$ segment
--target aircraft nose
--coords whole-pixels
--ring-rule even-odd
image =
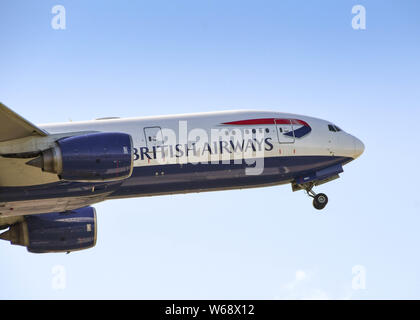
[[[365,147],[362,141],[355,137],[354,138],[354,154],[353,158],[355,159],[361,155],[364,151]]]

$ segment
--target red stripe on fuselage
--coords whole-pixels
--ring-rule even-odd
[[[236,121],[221,123],[224,125],[262,125],[266,124],[270,125],[277,124],[290,124],[290,122],[293,124],[308,126],[309,128],[309,124],[302,120],[296,119],[289,119],[269,118],[261,118],[259,119],[252,119]]]

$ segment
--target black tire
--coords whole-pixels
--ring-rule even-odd
[[[318,210],[322,210],[326,206],[328,202],[328,198],[325,194],[321,193],[319,193],[314,197],[313,204],[314,208],[315,208]]]

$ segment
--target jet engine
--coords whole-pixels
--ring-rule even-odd
[[[80,209],[59,213],[55,213],[37,214],[24,216],[22,221],[10,226],[8,231],[0,234],[0,239],[10,241],[12,245],[18,245],[25,246],[29,252],[35,253],[68,252],[87,249],[95,246],[97,234],[96,210],[92,207],[85,207]]]
[[[57,174],[60,179],[71,181],[90,182],[98,182],[122,180],[131,176],[133,168],[133,145],[131,135],[123,133],[105,133],[101,132],[63,138],[56,141],[56,146],[50,149],[43,151],[40,156],[26,163],[29,165],[41,168],[43,171]]]

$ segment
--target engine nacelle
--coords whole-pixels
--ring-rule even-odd
[[[96,243],[97,233],[96,210],[91,207],[86,207],[71,211],[60,213],[51,213],[31,215],[24,216],[23,221],[13,225],[5,232],[0,235],[0,239],[11,241],[11,244],[25,246],[29,252],[35,253],[68,252],[86,249],[94,247]]]
[[[123,180],[131,176],[133,168],[133,145],[131,135],[123,133],[108,133],[93,133],[82,135],[63,138],[57,141],[55,147],[42,152],[41,156],[26,163],[32,166],[38,167],[47,172],[55,173],[62,179],[71,181],[90,182],[97,182]]]

